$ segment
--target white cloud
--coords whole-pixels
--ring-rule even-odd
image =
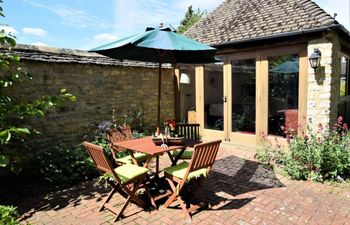
[[[158,0],[152,0],[148,2],[147,0],[132,1],[124,0],[115,1],[115,28],[118,32],[122,32],[124,35],[128,35],[136,32],[134,31],[138,30],[137,32],[141,32],[148,26],[154,26],[158,24],[161,20],[166,23],[164,14],[163,16],[160,9],[160,5],[162,5],[162,1]]]
[[[26,27],[22,29],[22,32],[25,34],[29,35],[33,35],[41,37],[43,37],[47,35],[47,31],[40,28],[32,28]]]
[[[194,9],[200,8],[203,11],[211,11],[223,1],[215,0],[181,0],[175,1],[153,0],[140,0],[136,1],[124,0],[115,0],[114,10],[115,18],[115,31],[124,36],[144,31],[145,28],[149,26],[158,26],[161,20],[166,27],[170,24],[175,27],[179,26],[180,21],[184,16],[189,5],[193,5]]]
[[[4,30],[6,34],[10,34],[14,35],[18,34],[17,30],[10,26],[2,25],[0,25],[0,30]]]
[[[36,43],[32,43],[32,45],[41,46],[46,46],[44,47],[48,46],[48,45],[42,42],[34,42]]]
[[[71,8],[67,6],[60,4],[41,4],[33,2],[28,2],[32,5],[39,8],[43,8],[46,9],[55,14],[61,18],[61,23],[65,25],[80,29],[90,27],[102,29],[106,28],[110,28],[111,26],[108,22],[100,20],[100,19],[90,14],[87,14],[85,11],[77,9]]]
[[[106,42],[110,41],[114,41],[118,38],[116,36],[108,33],[101,33],[99,34],[98,34],[93,37],[95,39],[93,40],[104,42],[104,41]]]

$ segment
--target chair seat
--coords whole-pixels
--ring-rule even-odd
[[[120,179],[122,183],[126,183],[131,180],[141,175],[145,174],[150,171],[146,168],[134,165],[135,164],[125,164],[121,166],[120,166],[115,169],[114,170]]]
[[[189,163],[187,162],[183,162],[179,164],[178,165],[169,167],[164,169],[164,172],[175,177],[182,179],[184,178],[189,165]],[[207,171],[206,167],[201,169],[190,172],[187,178],[187,181],[189,181],[194,178],[197,178],[201,176],[205,176],[207,175]]]
[[[193,154],[193,150],[185,150],[181,156],[180,159],[191,159]],[[179,155],[177,154],[179,154],[181,150],[175,150],[174,152],[173,150],[172,156],[175,157]]]
[[[117,158],[116,161],[124,164],[130,164],[134,163],[132,162],[132,158],[129,154],[128,156],[120,157],[122,158]],[[146,160],[148,156],[147,154],[143,153],[141,153],[137,152],[133,154],[135,158],[138,162]]]

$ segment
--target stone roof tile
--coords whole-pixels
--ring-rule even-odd
[[[310,0],[225,0],[222,4],[196,24],[189,29],[184,35],[210,45],[219,45],[224,43],[238,41],[247,39],[280,34],[290,32],[299,31],[327,26],[338,23],[328,14],[315,3]]]
[[[47,62],[58,63],[68,63],[91,64],[119,66],[144,67],[156,68],[159,64],[146,62],[132,61],[127,60],[121,61],[117,60],[95,53],[82,50],[71,49],[57,48],[29,45],[18,44],[15,48],[13,48],[10,52],[19,55],[22,61],[24,60],[35,61]],[[163,64],[163,68],[171,68],[170,64]],[[0,48],[0,52],[8,52],[10,50]]]

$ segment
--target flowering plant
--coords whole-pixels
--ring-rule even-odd
[[[173,119],[169,119],[165,121],[165,125],[171,129],[169,130],[175,130],[176,128],[176,121]]]
[[[313,130],[311,126],[307,126],[306,130],[302,128],[298,129],[301,133],[286,133],[286,135],[288,146],[288,152],[275,139],[276,144],[274,145],[270,142],[266,147],[257,153],[257,159],[263,162],[271,165],[282,164],[285,170],[292,178],[305,180],[308,179],[318,181],[331,180],[342,181],[346,179],[350,179],[350,133],[348,129],[348,125],[344,122],[343,117],[339,116],[335,124],[331,127],[320,124]],[[311,124],[311,120],[308,122]]]
[[[177,135],[177,131],[176,126],[177,124],[175,120],[173,119],[168,119],[164,122],[165,128],[165,135],[168,136],[175,136]]]

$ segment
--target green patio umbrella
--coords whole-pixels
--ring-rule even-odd
[[[270,70],[270,72],[281,73],[285,74],[290,73],[299,73],[299,61],[297,60],[288,60],[276,66]]]
[[[218,61],[214,56],[216,52],[216,49],[178,34],[170,28],[147,28],[145,32],[118,40],[90,50],[91,52],[95,52],[115,59],[124,60],[131,60],[149,62],[154,62],[159,64],[158,93],[157,120],[157,132],[159,135],[160,129],[160,110],[161,88],[161,67],[162,63],[169,63],[174,64],[178,63],[193,64],[218,62]]]

